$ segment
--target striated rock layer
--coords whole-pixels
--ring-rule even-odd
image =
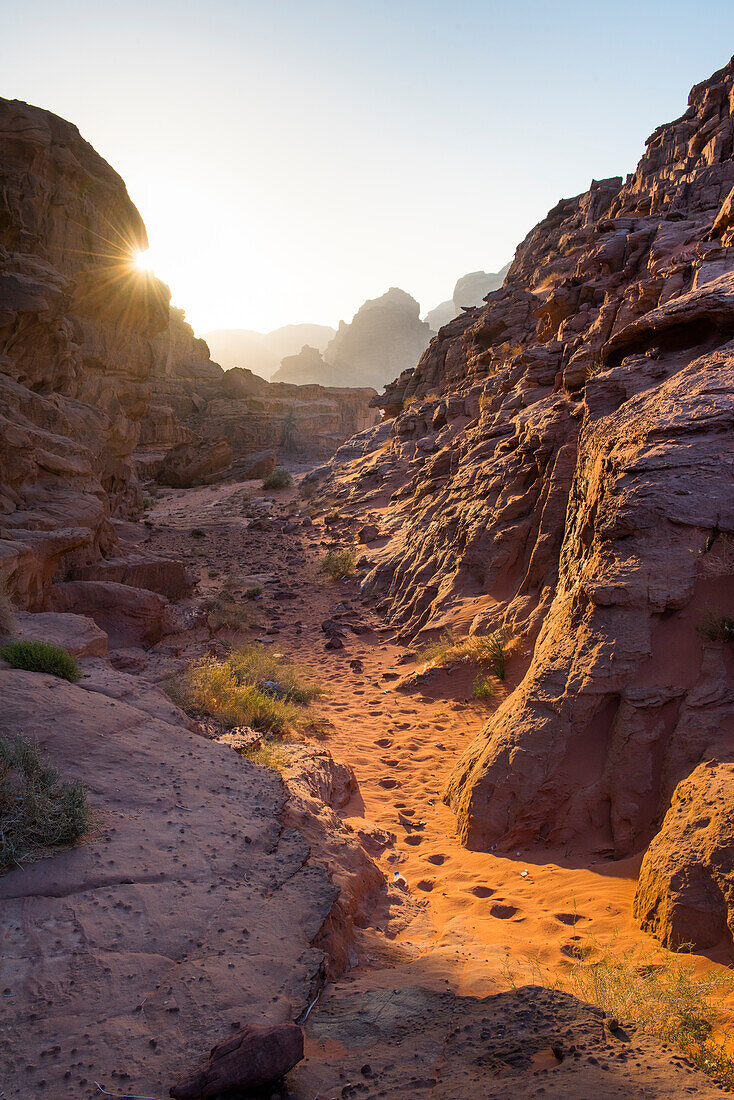
[[[405,371],[377,401],[393,422],[349,442],[331,468],[355,476],[336,496],[373,500],[388,487],[393,495],[391,535],[366,583],[409,634],[459,623],[473,631],[506,629],[527,672],[456,766],[447,792],[463,839],[472,848],[538,839],[555,844],[574,842],[621,857],[647,847],[678,788],[702,760],[732,761],[734,750],[733,652],[716,618],[734,614],[734,253],[731,247],[734,185],[734,63],[693,89],[685,115],[655,131],[633,176],[593,182],[588,192],[558,204],[521,244],[502,288],[440,330],[414,371]],[[723,931],[732,900],[719,892],[718,925]]]
[[[137,517],[143,500],[137,473],[154,474],[170,448],[189,442],[205,453],[229,445],[234,460],[265,446],[325,455],[350,435],[374,422],[378,414],[367,407],[373,392],[269,387],[252,377],[231,378],[210,360],[207,345],[196,338],[179,310],[169,310],[169,288],[134,264],[136,253],[147,248],[146,229],[120,178],[67,121],[19,101],[0,100],[0,553],[0,580],[23,607],[42,609],[50,583],[117,551],[115,520]]]

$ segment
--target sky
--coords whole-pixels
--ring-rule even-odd
[[[122,176],[149,229],[149,261],[199,334],[218,328],[272,329],[288,323],[348,321],[363,301],[397,285],[419,299],[423,313],[451,296],[455,279],[471,270],[499,270],[531,227],[560,199],[586,190],[591,180],[632,172],[651,131],[684,112],[689,88],[726,63],[734,49],[734,4],[729,0],[619,0],[612,6],[577,0],[451,0],[206,0],[67,0],[1,0],[0,95],[44,107],[71,121]]]

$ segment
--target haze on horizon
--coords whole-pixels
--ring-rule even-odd
[[[450,296],[456,277],[473,270],[499,270],[531,227],[559,200],[587,189],[590,180],[632,171],[653,128],[683,113],[687,89],[727,62],[734,45],[734,6],[721,0],[701,0],[692,19],[689,3],[620,0],[601,34],[582,0],[513,4],[475,0],[448,5],[426,0],[297,2],[127,0],[102,6],[89,0],[28,0],[5,11],[1,95],[28,101],[70,120],[123,177],[149,229],[151,267],[164,280],[198,333],[225,327],[266,331],[291,323],[330,324],[350,319],[362,302],[396,285],[418,298],[424,313]]]

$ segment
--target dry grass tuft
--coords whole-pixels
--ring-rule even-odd
[[[717,642],[734,641],[734,617],[719,613],[708,607],[705,612],[702,622],[696,625],[696,631],[702,636],[711,641]]]
[[[73,844],[88,830],[90,822],[90,813],[83,785],[78,781],[61,782],[55,769],[43,760],[36,746],[19,736],[12,739],[0,737],[0,871],[4,871],[25,861],[40,856],[49,848]]]
[[[295,728],[298,717],[298,706],[307,704],[324,692],[303,670],[269,651],[262,645],[256,644],[232,651],[224,660],[209,660],[193,665],[179,678],[169,683],[169,695],[190,714],[211,716],[227,727],[246,726],[259,731],[281,733]]]
[[[328,551],[323,557],[319,566],[319,572],[333,582],[350,578],[355,575],[357,556],[356,551],[350,548],[341,548]]]
[[[474,634],[458,639],[450,632],[445,632],[442,637],[426,645],[417,655],[417,661],[425,666],[440,667],[453,663],[466,662],[474,663],[489,671],[499,680],[504,680],[506,673],[506,660],[513,642],[506,631],[498,631],[487,635]],[[484,675],[485,686],[487,681]],[[487,694],[481,697],[488,698]]]

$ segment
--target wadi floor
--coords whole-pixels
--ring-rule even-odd
[[[336,1003],[355,1005],[355,998],[379,999],[378,1016],[386,1011],[385,997],[400,997],[415,987],[428,994],[481,998],[529,984],[573,991],[573,969],[579,960],[609,948],[620,953],[634,946],[653,952],[657,945],[639,930],[630,913],[641,856],[616,863],[602,853],[528,848],[499,853],[466,851],[455,837],[454,817],[441,798],[453,761],[486,722],[502,693],[512,690],[518,674],[511,661],[499,695],[486,704],[471,697],[475,670],[459,667],[410,692],[396,686],[416,665],[400,661],[409,649],[360,593],[357,580],[328,583],[318,574],[318,561],[334,541],[317,510],[313,524],[300,525],[310,510],[294,488],[267,494],[251,483],[163,493],[148,511],[148,549],[185,556],[199,576],[199,594],[227,593],[237,601],[250,584],[263,584],[263,597],[247,604],[253,609],[249,626],[229,640],[261,639],[276,651],[310,668],[329,694],[312,708],[314,715],[331,723],[318,741],[354,769],[359,788],[341,815],[356,832],[383,839],[370,853],[410,902],[393,921],[386,905],[377,906],[353,946],[351,970],[314,1008],[309,1021],[309,1057],[294,1077],[300,1095],[407,1095],[429,1086],[393,1082],[378,1089],[369,1072],[350,1083],[348,1068],[370,1045],[364,1041],[351,1060],[327,1023]],[[321,623],[336,616],[346,624],[343,649],[327,650]],[[599,1095],[674,1095],[654,1088],[652,1076],[647,1086],[620,1083],[621,1092],[595,1089]],[[691,966],[702,968],[731,962],[724,953],[690,959]],[[538,1095],[570,1095],[568,1082],[557,1092],[538,1078]],[[276,521],[248,527],[254,511]],[[329,1074],[341,1067],[338,1091],[330,1091]],[[286,532],[276,520],[286,516],[300,519]],[[415,1027],[425,1032],[425,1009],[422,1000]],[[369,633],[353,633],[348,623],[370,624]],[[506,1095],[477,1084],[475,1095]],[[412,1009],[405,1005],[400,1018],[410,1019]],[[464,1085],[454,1095],[471,1095]]]

